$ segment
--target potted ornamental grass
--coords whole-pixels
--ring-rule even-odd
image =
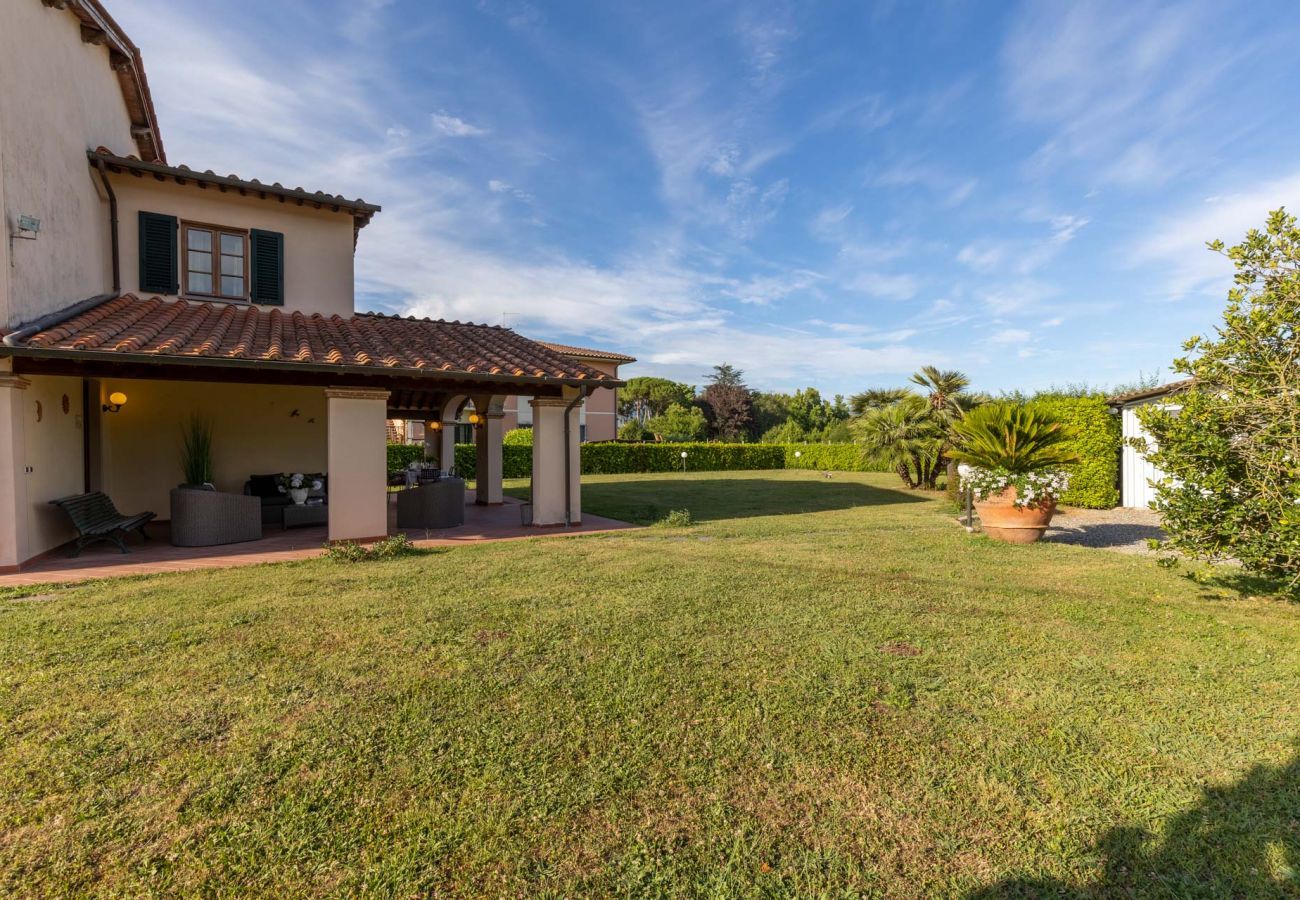
[[[1066,425],[1049,414],[1031,407],[1007,403],[989,403],[970,411],[952,426],[957,445],[948,455],[961,464],[962,487],[971,490],[983,531],[995,540],[1024,544],[1039,541],[1050,523],[1060,496],[1068,489],[1069,477],[1064,467],[1081,461],[1068,445],[1075,435]]]

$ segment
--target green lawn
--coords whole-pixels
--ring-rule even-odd
[[[468,547],[352,566],[320,560],[0,595],[0,893],[11,894],[166,894],[761,895],[810,894],[1037,896],[1054,892],[1159,896],[1300,894],[1300,606],[1194,583],[1143,558],[1063,546],[1009,547],[966,535],[938,500],[897,490],[890,476],[781,472],[587,478],[586,510],[645,521],[688,507],[698,526]]]

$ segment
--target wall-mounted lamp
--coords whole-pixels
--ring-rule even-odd
[[[41,226],[41,220],[34,216],[22,214],[17,217],[14,229],[9,234],[11,252],[14,246],[14,241],[18,239],[29,240],[36,240]]]
[[[117,413],[126,403],[128,399],[126,394],[120,391],[113,391],[108,398],[108,403],[102,405],[102,411],[106,412]]]
[[[482,421],[482,417],[478,412],[474,412],[469,415],[468,420],[470,424],[475,426],[479,425]]]
[[[433,420],[428,423],[429,429],[433,431],[440,431],[442,428],[442,421]]]

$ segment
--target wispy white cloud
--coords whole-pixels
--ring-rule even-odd
[[[1269,212],[1281,206],[1300,211],[1300,170],[1231,192],[1221,192],[1195,204],[1188,204],[1162,216],[1147,229],[1147,236],[1135,245],[1129,256],[1130,266],[1150,268],[1166,299],[1173,299],[1195,293],[1222,292],[1229,286],[1233,268],[1228,259],[1205,248],[1208,241],[1221,239],[1230,245],[1238,242],[1250,228],[1262,227]]]
[[[919,187],[938,196],[945,207],[954,207],[966,202],[979,185],[977,179],[955,175],[938,166],[911,159],[873,172],[867,177],[867,185],[878,188],[908,188]]]
[[[431,114],[431,119],[434,130],[440,134],[451,137],[477,137],[489,134],[487,129],[473,125],[461,118],[442,112]]]
[[[1101,0],[1082,4],[1062,0],[1024,5],[1003,47],[1002,61],[1010,107],[1020,119],[1052,128],[1030,168],[1045,173],[1067,162],[1083,160],[1095,167],[1096,180],[1130,186],[1160,184],[1195,163],[1197,152],[1180,139],[1212,93],[1218,76],[1240,56],[1240,48],[1229,50],[1215,38],[1222,28],[1220,7],[1205,0],[1170,5],[1138,0]]]

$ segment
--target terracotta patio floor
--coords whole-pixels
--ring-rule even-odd
[[[20,573],[0,575],[0,587],[85,580],[99,578],[229,567],[303,559],[321,555],[327,536],[325,525],[281,530],[278,526],[265,526],[262,540],[214,547],[175,547],[170,544],[167,523],[148,526],[152,540],[142,542],[134,536],[127,540],[132,552],[124,555],[109,542],[88,546],[78,558],[68,558],[63,548],[32,561]],[[467,492],[465,524],[457,528],[433,530],[404,529],[406,536],[419,546],[449,546],[468,542],[513,540],[541,537],[558,537],[604,532],[637,527],[625,522],[584,513],[582,524],[572,527],[529,527],[521,524],[520,502],[510,497],[500,506],[475,506],[472,491]],[[389,533],[395,533],[395,504],[389,503]]]

